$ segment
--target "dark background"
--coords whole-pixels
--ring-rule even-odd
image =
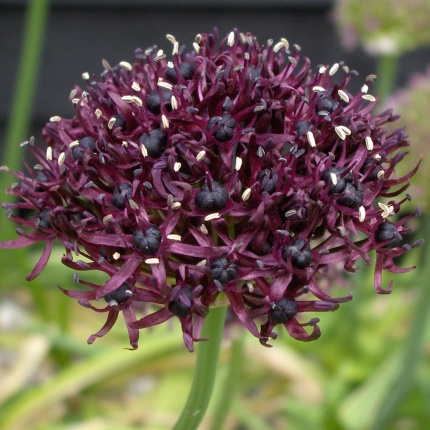
[[[301,45],[303,54],[310,58],[314,66],[322,63],[329,64],[342,60],[351,68],[359,71],[362,79],[357,79],[355,85],[359,88],[367,74],[376,73],[376,60],[371,58],[358,48],[352,52],[348,52],[343,48],[332,17],[333,0],[111,0],[52,0],[45,38],[45,44],[34,107],[33,121],[30,133],[38,139],[43,125],[53,115],[69,117],[74,113],[68,96],[75,83],[82,84],[82,72],[99,73],[103,70],[101,61],[104,57],[112,66],[122,60],[133,62],[135,47],[144,48],[156,44],[170,54],[172,46],[165,38],[166,33],[173,34],[180,43],[186,45],[190,52],[196,33],[209,33],[216,25],[222,37],[236,27],[242,32],[250,32],[258,37],[261,45],[270,37],[276,41],[285,36],[290,42]],[[25,0],[0,0],[0,32],[2,42],[0,46],[0,145],[3,140],[12,98],[25,20]],[[404,85],[413,71],[422,72],[430,63],[430,49],[422,49],[403,57],[399,73],[399,85]]]

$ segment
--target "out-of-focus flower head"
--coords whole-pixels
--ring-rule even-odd
[[[408,138],[414,142],[417,150],[423,154],[427,152],[429,147],[430,125],[427,116],[430,111],[430,66],[425,73],[417,73],[412,76],[407,86],[397,91],[387,100],[386,105],[391,105],[401,114],[402,122],[408,133]],[[411,188],[415,199],[419,199],[421,209],[427,212],[430,208],[430,190],[428,186],[430,179],[430,169],[428,157],[424,157],[422,166],[418,171]],[[417,159],[417,153],[414,153],[406,162],[399,166],[399,173],[405,173],[410,166],[414,158]]]
[[[27,173],[11,172],[20,181],[7,191],[19,199],[18,203],[4,204],[9,219],[18,225],[19,238],[0,244],[5,248],[23,247],[38,242],[47,243],[40,259],[27,279],[34,279],[47,264],[55,239],[64,245],[63,264],[77,271],[102,271],[110,277],[103,286],[74,278],[88,289],[83,291],[62,290],[82,305],[108,315],[103,329],[89,338],[90,343],[110,330],[119,315],[123,314],[133,349],[137,347],[139,330],[176,317],[181,322],[186,348],[192,350],[208,311],[219,302],[228,302],[241,323],[264,344],[276,337],[275,326],[284,325],[292,337],[305,342],[320,337],[317,318],[306,319],[306,313],[332,311],[353,296],[333,297],[326,283],[321,288],[318,281],[334,266],[353,272],[359,258],[370,264],[369,252],[376,251],[375,288],[380,294],[392,291],[382,287],[381,271],[402,272],[408,270],[397,267],[393,259],[421,243],[404,244],[405,222],[416,213],[396,218],[401,206],[410,199],[404,193],[417,167],[400,178],[394,172],[409,145],[402,128],[387,134],[384,125],[397,119],[390,109],[376,115],[371,113],[377,101],[369,92],[374,77],[367,77],[359,93],[348,92],[348,83],[358,74],[341,62],[329,66],[319,65],[312,71],[309,59],[301,56],[299,45],[290,46],[286,39],[260,46],[254,36],[233,31],[219,42],[216,30],[210,34],[199,34],[193,43],[194,51],[187,53],[170,34],[166,37],[174,44],[171,58],[156,48],[137,50],[134,64],[123,61],[112,68],[106,61],[101,77],[84,73],[85,88],[76,87],[70,95],[76,114],[70,119],[53,116],[42,132],[48,148],[42,149],[31,141],[28,147],[38,161],[34,166],[26,165]]]
[[[358,0],[337,0],[335,4],[334,16],[341,35],[341,40],[347,48],[354,48],[358,43],[362,45],[367,52],[373,55],[388,54],[394,54],[398,55],[421,47],[430,45],[430,2],[426,0],[382,0],[365,2]]]

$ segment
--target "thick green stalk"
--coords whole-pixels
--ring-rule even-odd
[[[49,7],[49,0],[30,0],[27,5],[23,40],[14,92],[13,92],[9,123],[6,132],[6,136],[3,146],[2,163],[14,171],[20,170],[23,153],[19,145],[27,136],[31,119],[39,66],[40,66],[44,35]],[[0,249],[0,258],[2,264],[0,268],[0,282],[9,284],[10,275],[11,271],[18,271],[20,278],[28,269],[26,249],[18,249],[12,250]],[[45,298],[42,291],[34,284],[29,288],[32,293],[34,302],[45,319],[48,311]],[[7,220],[3,213],[0,217],[0,224],[1,240],[16,238],[15,225]],[[0,202],[12,202],[13,196],[5,195],[5,191],[15,179],[4,172],[0,172]],[[8,277],[4,276],[7,272]]]
[[[224,429],[225,421],[227,417],[234,400],[235,395],[241,375],[241,370],[243,365],[244,347],[244,330],[241,330],[241,333],[234,333],[233,336],[238,336],[232,340],[230,351],[230,357],[228,365],[228,369],[222,388],[222,393],[217,404],[216,404],[211,426],[211,430],[220,430]]]
[[[199,425],[203,418],[211,398],[217,370],[219,354],[220,350],[227,307],[210,308],[211,309],[205,320],[201,335],[202,338],[209,338],[209,340],[200,342],[196,347],[197,353],[197,361],[191,389],[187,401],[179,419],[173,430],[197,430]]]
[[[10,119],[8,124],[2,157],[3,163],[8,166],[11,170],[15,171],[20,169],[23,154],[18,145],[27,137],[33,108],[35,92],[43,45],[44,33],[48,14],[49,4],[48,0],[29,0],[27,7],[26,18],[23,41],[16,81],[12,101],[10,113]],[[2,174],[0,177],[1,192],[3,193],[12,180],[9,176]],[[11,226],[13,225],[2,218],[1,222]],[[2,236],[4,233],[4,229],[9,227],[2,227]],[[11,197],[6,197],[10,202]]]

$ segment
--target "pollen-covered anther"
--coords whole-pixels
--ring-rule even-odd
[[[140,107],[143,106],[143,102],[142,101],[139,97],[135,96],[130,96],[132,97],[132,101],[138,106]]]
[[[315,92],[319,92],[318,93],[322,92],[326,92],[326,89],[323,87],[319,86],[315,86],[311,89]]]
[[[61,117],[59,116],[53,116],[50,118],[50,122],[57,122],[61,121]]]
[[[249,292],[251,293],[253,292],[255,288],[253,284],[249,283],[246,284],[246,285]]]
[[[181,166],[182,166],[180,162],[175,162],[173,168],[175,172],[178,172],[180,170]]]
[[[159,61],[160,61],[166,57],[166,54],[164,54],[164,51],[160,49],[157,53],[154,58],[154,61],[158,62]]]
[[[228,36],[227,45],[231,47],[234,45],[235,39],[235,35],[233,31],[231,31]]]
[[[326,72],[325,71],[328,69],[324,66],[321,66],[320,68],[319,66],[318,73],[322,74]]]
[[[331,174],[330,172],[330,176],[331,182],[334,184],[332,185],[337,185],[338,181],[336,174],[332,172]]]
[[[108,123],[108,128],[111,129],[112,129],[114,124],[116,121],[116,117],[112,117],[112,119],[111,117]]]
[[[103,216],[102,222],[105,226],[112,218],[113,220],[113,215],[111,214],[106,215],[104,218]]]
[[[181,241],[182,239],[180,235],[176,234],[169,234],[168,236],[167,234],[167,239],[175,241]]]
[[[52,147],[49,146],[46,151],[46,158],[48,161],[52,161],[53,156],[53,152]]]
[[[243,201],[247,201],[251,195],[251,190],[252,192],[251,188],[247,188],[242,194],[242,199]]]
[[[384,219],[389,217],[390,216],[394,215],[394,206],[392,205],[387,205],[383,203],[379,202],[378,201],[378,206],[380,207],[382,211],[381,215]]]
[[[122,96],[121,99],[127,103],[133,103],[133,97],[129,95],[125,95],[127,96]]]
[[[332,76],[338,71],[339,67],[339,63],[334,63],[329,70],[328,74],[331,76]]]
[[[374,147],[373,141],[371,137],[370,136],[366,136],[365,140],[365,144],[368,151],[372,151]]]
[[[173,85],[169,83],[164,81],[160,78],[159,79],[157,83],[157,86],[168,90],[172,90],[173,86]]]
[[[377,177],[378,179],[382,179],[384,176],[385,172],[384,170],[380,170],[379,172],[378,170]]]
[[[176,97],[173,95],[172,94],[171,100],[171,104],[172,110],[176,110],[178,107],[178,103]]]
[[[376,98],[372,95],[368,94],[364,94],[362,97],[363,99],[371,102],[375,102],[376,100]]]
[[[131,199],[128,200],[130,206],[132,210],[138,210],[139,208],[138,204],[133,200]]]
[[[163,127],[165,128],[163,129],[168,129],[170,125],[169,122],[169,121],[165,115],[163,114],[161,117]]]
[[[366,211],[364,207],[362,206],[360,206],[358,210],[359,214],[359,221],[362,222],[365,220],[366,215]]]
[[[149,265],[153,265],[161,263],[159,262],[161,261],[157,258],[150,258],[143,261],[145,262],[145,263]]]
[[[128,147],[128,142],[126,141],[122,141],[122,147]]]
[[[369,88],[368,85],[364,84],[361,88],[361,92],[365,94],[366,94]]]
[[[194,42],[193,45],[193,47],[197,54],[198,54],[200,50],[200,45],[199,47],[198,43]]]
[[[65,160],[66,156],[65,152],[61,152],[58,158],[58,163],[59,165],[63,165]]]
[[[289,48],[289,43],[287,39],[283,38],[281,38],[279,42],[274,45],[273,50],[275,53],[279,51],[284,48],[286,50],[290,49]]]
[[[179,202],[174,202],[171,206],[172,210],[179,210],[177,209],[181,208],[181,203]]]
[[[239,157],[236,157],[235,160],[235,170],[238,171],[241,169],[243,163],[243,159]]]
[[[143,156],[143,157],[147,157],[148,156],[148,152],[145,146],[145,145],[142,144],[141,147],[141,152]]]
[[[210,232],[206,229],[208,228],[203,224],[202,224],[199,226],[199,230],[204,234],[206,235]]]
[[[131,86],[132,89],[136,91],[140,91],[141,89],[140,85],[135,81],[134,81]]]
[[[347,103],[349,103],[349,97],[347,93],[341,89],[339,89],[338,92],[339,97],[344,101]]]
[[[83,73],[82,74],[82,79],[85,80],[89,80],[90,78],[90,77],[89,73],[85,72]]]
[[[346,135],[342,129],[341,126],[337,126],[336,128],[335,126],[335,131],[337,135],[338,135],[341,140],[345,140],[346,139]]]
[[[313,131],[308,131],[307,134],[307,138],[308,142],[311,147],[316,147],[316,143],[314,135],[312,132]]]
[[[206,265],[207,263],[207,259],[204,259],[200,261],[196,264],[196,267],[201,267]]]
[[[113,255],[113,259],[116,260],[118,260],[121,256],[122,255],[118,252],[115,252]]]
[[[220,213],[213,213],[208,215],[207,214],[204,218],[204,221],[210,221],[215,219],[219,219],[221,217]]]
[[[345,140],[347,136],[351,135],[351,130],[345,126],[341,125],[336,127],[335,126],[335,131],[342,140]]]
[[[205,158],[206,152],[205,150],[201,150],[198,154],[197,153],[196,160],[200,162],[201,161]]]
[[[119,66],[123,68],[128,71],[132,71],[132,65],[126,61],[121,61],[119,64]]]

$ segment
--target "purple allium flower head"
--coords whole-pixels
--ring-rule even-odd
[[[301,56],[299,45],[290,47],[286,39],[260,46],[254,36],[233,31],[219,42],[217,32],[196,36],[193,52],[187,53],[171,35],[167,36],[174,46],[170,61],[162,51],[137,49],[135,63],[122,62],[112,68],[106,63],[101,77],[84,74],[85,88],[76,87],[70,96],[76,112],[70,120],[53,116],[42,132],[48,149],[44,150],[33,144],[28,147],[38,161],[35,166],[26,165],[27,173],[12,173],[20,182],[7,191],[18,197],[18,203],[4,204],[9,218],[18,225],[19,238],[0,244],[7,249],[45,242],[45,251],[27,279],[33,279],[45,268],[55,239],[65,247],[62,263],[76,271],[98,270],[110,277],[103,286],[80,280],[86,291],[61,290],[84,306],[107,315],[106,323],[88,342],[106,334],[123,313],[132,348],[137,348],[139,330],[177,317],[182,325],[184,342],[190,351],[199,337],[204,318],[220,299],[227,300],[242,324],[265,345],[276,336],[274,328],[283,324],[291,336],[304,342],[320,337],[317,317],[306,318],[307,313],[333,311],[352,296],[336,297],[320,283],[328,267],[342,267],[352,273],[359,258],[370,264],[370,252],[376,251],[375,288],[380,294],[392,291],[382,287],[381,271],[404,272],[393,260],[421,243],[405,244],[406,223],[415,213],[399,217],[400,207],[411,198],[403,195],[416,168],[399,178],[394,169],[406,154],[402,149],[410,145],[402,128],[389,133],[383,125],[398,118],[389,110],[373,115],[376,99],[368,93],[374,77],[367,77],[361,91],[352,95],[347,84],[358,75],[341,62],[312,69],[309,59]]]

